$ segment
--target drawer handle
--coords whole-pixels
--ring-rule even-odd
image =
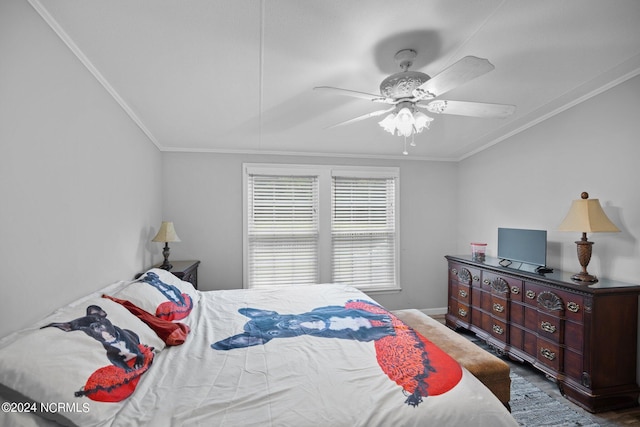
[[[544,331],[551,333],[555,333],[557,329],[552,323],[546,321],[542,321],[541,324],[541,329]]]
[[[474,279],[472,280],[478,282],[480,280],[479,276],[475,275],[472,277]]]
[[[462,317],[467,317],[467,313],[468,314],[466,310],[460,308],[458,311],[458,314]]]
[[[468,293],[464,290],[459,290],[459,296],[463,298],[466,298],[468,295]]]
[[[535,292],[531,290],[527,290],[526,293],[527,298],[531,299],[535,299],[536,295],[536,293]]]
[[[488,279],[484,279],[483,282],[485,285],[489,285],[490,284],[490,280]]]
[[[511,292],[512,294],[516,294],[516,295],[520,293],[520,288],[516,287],[518,286],[515,286],[511,287]]]
[[[493,306],[493,310],[499,313],[500,313],[504,312],[505,308],[504,306],[498,303],[494,303]]]
[[[541,355],[549,360],[553,361],[555,359],[556,355],[555,353],[550,350],[546,348],[542,347],[540,350]]]
[[[451,271],[455,276],[457,273],[457,269],[453,268],[452,267]]]
[[[497,325],[494,324],[492,328],[494,332],[500,335],[504,334],[504,330],[501,326]]]
[[[580,305],[574,302],[568,302],[567,305],[567,309],[572,312],[575,313],[577,313],[580,309]]]

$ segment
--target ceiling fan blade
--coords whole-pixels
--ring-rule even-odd
[[[367,100],[374,102],[387,103],[393,103],[393,99],[386,98],[380,95],[373,94],[351,90],[338,88],[334,87],[324,86],[314,87],[314,90],[319,90],[325,92],[332,92],[338,94],[338,95],[349,96]]]
[[[380,110],[369,113],[349,120],[330,126],[325,129],[329,129],[334,128],[336,127],[349,124],[363,120],[373,117],[379,116],[392,111],[396,108],[395,106],[385,110]]]
[[[439,100],[435,100],[426,105],[416,104],[416,106],[426,109],[432,113],[441,114],[448,114],[466,116],[485,118],[504,118],[513,114],[517,107],[513,105],[502,104],[484,103],[460,101]]]
[[[446,92],[455,88],[496,68],[486,59],[471,56],[467,56],[450,66],[421,85],[412,92],[416,100],[427,99],[432,99],[441,95]]]

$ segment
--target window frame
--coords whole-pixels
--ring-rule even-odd
[[[395,245],[394,256],[395,269],[394,274],[394,284],[390,286],[355,286],[361,290],[371,293],[382,292],[392,292],[401,291],[400,278],[400,167],[358,166],[300,164],[253,163],[242,164],[243,220],[243,288],[249,289],[249,236],[248,232],[249,212],[249,191],[248,186],[249,174],[294,175],[308,176],[313,175],[318,177],[318,218],[319,222],[318,263],[319,283],[332,283],[332,237],[331,228],[332,214],[333,176],[360,178],[394,178],[395,187],[394,196]]]

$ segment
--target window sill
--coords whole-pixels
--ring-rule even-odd
[[[355,288],[367,294],[375,294],[373,295],[387,294],[398,293],[402,291],[402,288],[398,287],[396,288],[392,288],[366,287],[357,287]]]

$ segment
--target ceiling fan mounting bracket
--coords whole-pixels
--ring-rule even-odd
[[[405,71],[413,64],[413,60],[417,57],[417,53],[414,49],[404,49],[399,51],[398,51],[394,57],[395,60],[402,70]]]

